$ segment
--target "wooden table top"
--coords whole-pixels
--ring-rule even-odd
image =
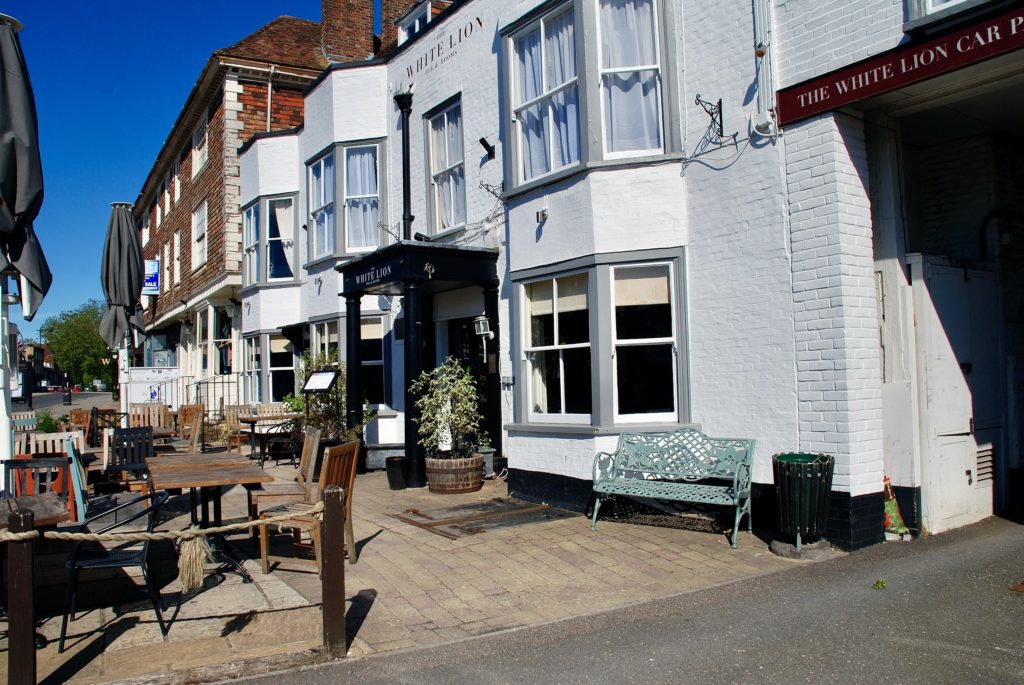
[[[253,464],[236,465],[220,468],[211,468],[200,466],[189,466],[169,467],[165,469],[151,470],[150,479],[154,489],[181,489],[237,485],[251,485],[273,481],[274,477]]]
[[[250,457],[228,453],[158,453],[154,456],[147,459],[147,465],[151,471],[174,469],[185,467],[192,468],[229,468],[235,466],[246,466],[252,463]]]
[[[66,504],[53,492],[48,492],[40,495],[27,496],[15,498],[3,498],[0,502],[0,528],[5,528],[9,526],[9,519],[14,510],[31,511],[34,515],[34,523],[36,527],[53,525],[70,520],[71,516]]]

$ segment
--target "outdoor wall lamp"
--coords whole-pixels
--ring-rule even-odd
[[[473,321],[475,333],[481,338],[483,359],[486,363],[487,357],[487,340],[494,340],[494,333],[490,328],[488,319],[486,315],[479,315]]]
[[[488,159],[493,160],[495,156],[496,149],[494,145],[490,144],[485,137],[481,137],[479,140],[480,145],[483,147],[487,154]]]

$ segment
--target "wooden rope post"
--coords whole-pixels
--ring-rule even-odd
[[[344,490],[335,485],[330,485],[323,491],[322,498],[325,508],[321,525],[321,560],[323,648],[325,658],[331,660],[344,657],[347,652],[346,632],[344,562],[345,546],[344,539],[345,521]]]
[[[33,573],[34,539],[6,543],[8,564],[7,588],[9,632],[8,637],[9,650],[8,685],[36,685],[35,624],[33,594],[34,584]],[[34,526],[34,513],[18,511],[12,514],[9,520],[10,531],[16,533],[33,531]]]

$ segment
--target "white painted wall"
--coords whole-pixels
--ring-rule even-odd
[[[254,142],[240,158],[241,205],[245,206],[260,196],[299,192],[302,176],[296,172],[300,167],[298,153],[298,138],[293,135],[279,135],[260,139]]]

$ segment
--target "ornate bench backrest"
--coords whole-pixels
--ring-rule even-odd
[[[682,428],[671,432],[651,433],[624,432],[620,436],[614,465],[615,477],[654,479],[672,479],[679,478],[692,481],[714,478],[732,478],[740,466],[745,465],[749,474],[753,451],[754,440],[710,438],[695,428]]]

